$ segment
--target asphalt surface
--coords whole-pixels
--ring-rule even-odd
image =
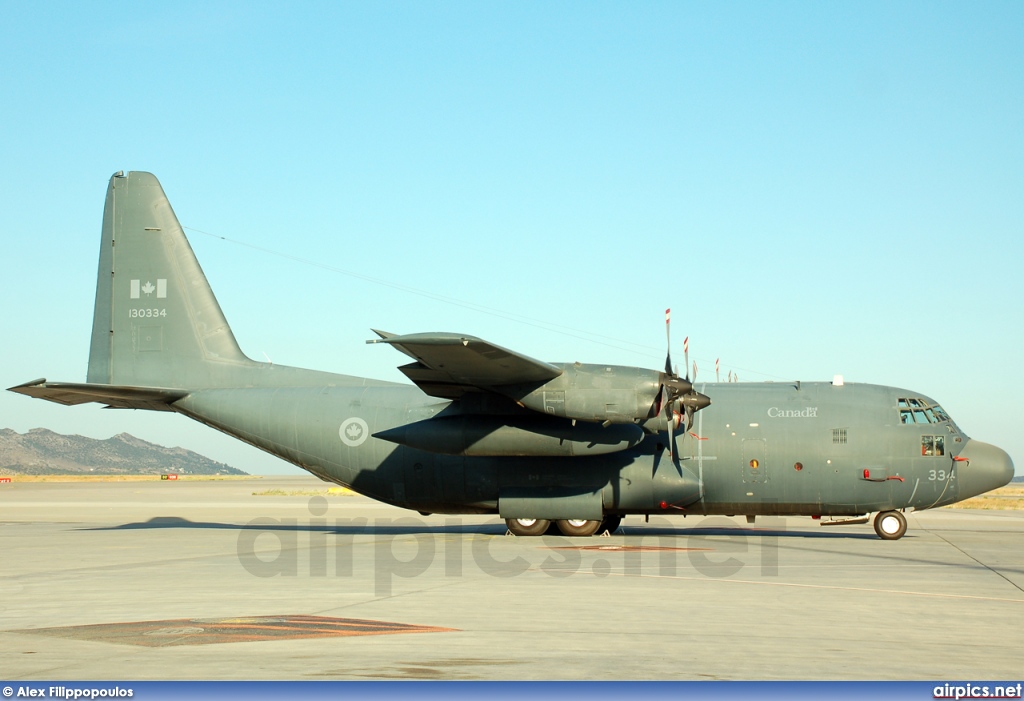
[[[807,518],[742,520],[720,517],[628,518],[615,536],[587,538],[514,538],[495,517],[420,516],[356,496],[255,496],[252,492],[324,490],[329,486],[310,477],[220,481],[0,484],[0,676],[10,680],[280,679],[1020,679],[1024,633],[1024,513],[945,510],[908,515],[909,532],[900,542],[880,541],[869,524],[824,528]]]

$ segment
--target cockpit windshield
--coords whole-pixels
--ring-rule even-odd
[[[933,406],[926,400],[922,398],[911,398],[899,398],[897,403],[901,424],[933,424],[951,421],[949,417],[943,409],[937,405]]]

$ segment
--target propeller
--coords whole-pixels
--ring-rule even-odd
[[[680,381],[677,372],[673,372],[671,360],[671,345],[670,322],[671,311],[669,307],[665,312],[666,334],[666,344],[667,350],[664,374],[662,380],[661,409],[666,418],[668,428],[670,457],[674,459],[674,430],[676,422],[675,399],[674,393],[669,387]],[[684,341],[684,354],[686,347],[686,341]],[[681,385],[678,389],[686,391]]]
[[[687,428],[691,425],[693,413],[710,404],[710,398],[693,390],[689,377],[679,378],[678,367],[674,372],[671,360],[671,341],[670,324],[671,310],[667,308],[665,313],[666,327],[666,342],[667,350],[665,368],[661,381],[660,411],[664,414],[667,422],[670,458],[675,459],[675,429],[684,414]],[[688,336],[684,341],[684,367],[689,371],[688,348]],[[694,362],[694,377],[696,377],[696,366]]]

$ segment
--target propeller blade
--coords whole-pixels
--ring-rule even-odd
[[[670,308],[665,311],[666,334],[667,344],[667,350],[665,370],[666,374],[672,374],[670,343]]]
[[[670,416],[668,423],[668,438],[670,459],[675,460],[675,452],[674,425],[675,421],[673,416]]]
[[[689,378],[689,371],[688,348],[688,336],[684,338],[684,366],[687,372],[687,381]]]
[[[655,409],[656,414],[662,414],[666,417],[670,457],[675,461],[675,434],[677,415],[681,423],[685,419],[687,431],[691,429],[695,412],[710,404],[710,398],[693,390],[693,386],[697,375],[697,365],[695,361],[692,365],[693,378],[692,382],[689,374],[691,365],[688,356],[688,336],[683,343],[686,378],[680,378],[678,366],[673,370],[671,359],[671,339],[670,326],[671,310],[666,308],[666,361],[665,370],[661,378],[661,389]],[[716,359],[716,380],[719,372],[719,361]]]
[[[673,414],[672,402],[667,384],[663,384],[662,389],[662,406],[663,412],[667,419],[669,441],[669,449],[670,457],[674,460],[674,440],[673,425],[674,421]]]

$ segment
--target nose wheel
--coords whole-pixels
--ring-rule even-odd
[[[907,523],[904,515],[898,511],[884,511],[877,514],[874,520],[874,529],[876,533],[881,539],[888,540],[898,540],[906,533],[907,527]]]

